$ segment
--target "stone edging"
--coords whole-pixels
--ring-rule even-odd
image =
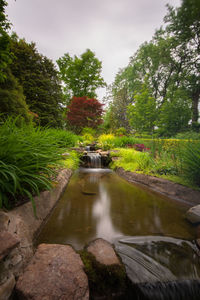
[[[7,295],[11,292],[15,282],[14,278],[18,277],[22,272],[34,254],[34,250],[33,243],[42,225],[51,213],[67,185],[72,174],[72,171],[68,169],[63,169],[56,179],[57,183],[55,187],[51,190],[42,192],[39,196],[34,198],[37,211],[37,217],[36,219],[33,213],[32,203],[28,202],[12,210],[7,212],[0,210],[0,234],[6,239],[1,241],[0,254],[0,300],[8,299]],[[7,243],[9,247],[4,247]]]
[[[170,198],[184,202],[190,206],[194,206],[195,205],[200,204],[200,191],[194,190],[177,183],[172,182],[165,179],[152,176],[143,174],[126,171],[122,168],[117,168],[115,171],[117,174],[131,183],[138,183],[141,185],[146,186],[152,190],[167,196]]]

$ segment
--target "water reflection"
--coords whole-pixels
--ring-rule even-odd
[[[94,205],[93,210],[93,216],[96,217],[96,233],[97,237],[101,237],[107,240],[111,241],[116,237],[121,235],[121,232],[116,230],[113,224],[111,217],[110,218],[111,214],[110,208],[111,200],[108,193],[103,184],[100,184],[100,197],[99,197]]]
[[[80,249],[87,243],[95,238],[100,237],[112,242],[117,237],[123,236],[158,235],[162,235],[188,239],[192,239],[194,235],[193,228],[188,224],[184,218],[184,214],[187,208],[184,204],[176,203],[154,193],[142,189],[137,186],[132,185],[120,178],[115,173],[102,169],[81,169],[73,175],[67,188],[48,222],[41,233],[38,243],[42,242],[72,244],[76,249]]]

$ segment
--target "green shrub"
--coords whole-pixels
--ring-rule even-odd
[[[88,127],[84,127],[82,130],[82,135],[89,134],[93,136],[97,135],[96,134],[96,130],[94,128]]]
[[[187,131],[185,132],[179,133],[173,138],[178,139],[194,140],[200,140],[200,133],[193,131]]]
[[[119,136],[126,135],[127,134],[127,130],[123,127],[119,127],[121,128],[118,128],[115,132],[116,135]]]
[[[111,155],[120,157],[120,159],[114,162],[112,165],[113,168],[117,167],[121,167],[128,171],[147,171],[150,167],[152,163],[152,160],[150,154],[147,152],[140,152],[133,149],[117,149],[120,151],[117,153],[113,153],[113,155],[111,151]]]
[[[200,142],[195,142],[197,143],[191,142],[186,145],[184,150],[182,153],[183,175],[192,183],[198,186],[200,186]]]
[[[115,136],[112,134],[103,134],[99,136],[98,141],[98,146],[103,149],[106,150],[113,149],[115,145]]]

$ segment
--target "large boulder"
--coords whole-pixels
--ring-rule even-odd
[[[95,257],[96,261],[100,263],[100,264],[107,265],[107,266],[115,264],[117,265],[121,265],[121,264],[111,244],[105,240],[100,238],[96,240],[92,242],[91,242],[87,248],[87,251],[93,255]]]
[[[89,299],[89,290],[87,277],[83,270],[83,264],[78,253],[76,253],[71,246],[66,245],[48,244],[40,244],[31,262],[26,269],[23,275],[19,279],[16,286],[17,294],[20,300],[47,300],[58,300],[77,300],[81,299],[85,300]]]
[[[199,223],[200,221],[200,205],[197,205],[192,207],[187,211],[186,216],[186,218],[192,223]]]
[[[123,297],[127,292],[127,279],[124,266],[122,265],[111,244],[105,240],[101,239],[97,239],[89,244],[81,253],[81,257],[85,265],[85,270],[87,274],[89,281],[91,299],[99,299],[103,300],[112,299],[128,299]]]

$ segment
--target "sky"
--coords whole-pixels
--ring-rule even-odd
[[[94,52],[99,60],[102,61],[102,75],[107,84],[111,84],[120,68],[124,68],[129,63],[129,57],[135,53],[143,42],[151,40],[154,33],[163,23],[163,18],[167,12],[166,4],[168,3],[175,7],[180,6],[182,0],[7,0],[8,4],[6,11],[9,20],[13,25],[12,30],[16,32],[20,38],[25,38],[27,42],[34,41],[39,52],[56,62],[57,59],[67,53],[73,56],[82,54],[88,48]],[[98,89],[98,98],[100,101],[105,94],[105,89]]]

